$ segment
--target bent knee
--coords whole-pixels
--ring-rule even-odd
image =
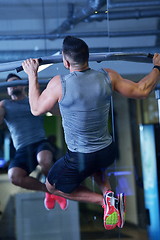
[[[52,166],[53,162],[53,156],[51,152],[47,150],[42,150],[44,151],[39,152],[37,156],[37,159],[40,166],[47,168]]]
[[[57,190],[55,188],[55,184],[51,185],[47,179],[46,182],[46,186],[47,190],[51,193],[54,193],[55,194]]]
[[[17,170],[10,169],[8,172],[8,177],[10,182],[15,185],[17,186],[21,186],[24,178],[26,176],[26,172],[25,174],[24,170],[22,174],[20,169],[20,171],[15,171]]]
[[[18,186],[22,185],[19,183],[21,183],[21,179],[14,175],[9,175],[9,179],[11,183],[17,186]]]

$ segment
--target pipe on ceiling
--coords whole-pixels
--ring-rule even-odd
[[[159,0],[155,1],[157,0],[153,1],[141,1],[133,2],[135,1],[131,2],[133,1],[125,2],[121,2],[115,3],[114,1],[114,3],[110,0],[108,0],[108,7],[109,9],[113,8],[111,9],[116,8],[124,8],[139,7],[147,7],[160,6],[160,2]]]
[[[51,40],[57,38],[63,38],[67,36],[68,35],[68,33],[56,33],[52,34],[29,34],[11,35],[0,35],[0,40],[29,40],[34,39],[47,39]],[[160,30],[147,30],[143,31],[129,31],[113,32],[109,32],[109,37],[121,37],[140,36],[144,36],[149,35],[147,36],[154,35],[158,35],[160,34]],[[75,32],[69,33],[69,35],[76,37],[83,37],[87,38],[94,37],[104,37],[108,36],[108,32],[100,31],[102,32],[85,32],[73,33]]]
[[[73,5],[72,7],[70,3],[69,5],[69,14],[68,19],[63,22],[60,27],[48,34],[31,34],[9,35],[0,35],[0,40],[21,40],[42,39],[48,39],[53,40],[59,38],[63,38],[69,34],[76,37],[76,36],[81,37],[100,37],[109,35],[105,32],[100,32],[92,33],[94,32],[80,33],[66,33],[64,32],[68,30],[81,21],[101,21],[107,19],[107,14],[105,13],[100,12],[96,14],[92,14],[97,10],[100,9],[106,2],[106,0],[90,0],[89,3],[89,7],[83,9],[73,16],[71,16],[71,13],[73,13]],[[124,11],[113,11],[109,12],[109,20],[128,19],[135,19],[144,18],[155,17],[159,17],[159,9],[155,8],[155,9],[144,10]],[[111,32],[110,35],[112,37],[125,36],[129,36],[134,35],[132,36],[149,35],[157,35],[159,34],[159,30],[148,30],[150,31],[145,31],[137,32],[139,31],[129,32]],[[159,1],[154,1],[152,2],[156,4]],[[148,3],[150,6],[150,2],[146,2],[146,6]],[[133,3],[136,4],[136,2]],[[152,7],[154,6],[153,4]]]
[[[128,12],[124,11],[120,12],[110,12],[109,15],[109,20],[124,19],[144,18],[155,17],[159,17],[159,10],[155,9],[157,10],[137,10]],[[61,32],[57,30],[59,32],[54,31],[53,33],[47,34],[29,34],[9,35],[0,35],[0,40],[22,40],[41,39],[49,39],[51,40],[59,38],[63,38],[68,35],[68,33]],[[158,35],[160,32],[159,30],[146,30],[148,31],[143,31],[115,32],[111,32],[110,35],[111,37],[124,36],[129,36],[134,35],[132,36],[147,35]],[[81,32],[79,33],[69,33],[70,35],[74,36],[83,37],[100,37],[109,35],[105,32]],[[102,13],[95,14],[90,16],[85,20],[88,21],[101,21],[106,19],[108,14],[100,12]]]
[[[73,16],[68,17],[57,29],[51,32],[51,34],[54,33],[62,33],[69,30],[73,28],[73,26],[77,24],[85,19],[91,15],[96,11],[100,9],[106,4],[106,0],[89,0],[88,3],[88,5],[80,10],[78,9]]]
[[[135,19],[146,18],[159,17],[160,15],[160,9],[154,8],[155,9],[144,10],[146,9],[141,10],[143,9],[130,10],[124,11],[109,11],[109,14],[108,14],[104,12],[100,12],[96,14],[91,15],[85,20],[88,21],[100,21],[104,20],[108,18],[108,20],[112,20],[127,19]]]
[[[145,6],[149,7],[160,6],[160,2],[158,1],[153,1],[147,2],[149,1],[139,2],[131,2],[121,3],[117,3],[117,6],[115,3],[111,3],[110,0],[106,4],[106,0],[89,0],[88,6],[87,6],[84,8],[83,8],[71,16],[66,20],[55,30],[50,33],[63,33],[73,28],[73,26],[86,19],[90,17],[95,11],[99,11],[99,9],[105,5],[106,5],[107,10],[112,8],[128,7],[147,7]],[[140,17],[144,15],[148,16],[148,17],[154,14],[151,10],[150,8],[149,10],[145,12],[135,11],[134,16],[134,18]],[[159,18],[159,12],[157,13],[156,11],[156,16],[158,15]],[[116,17],[116,13],[114,13],[114,18]],[[118,14],[117,16],[117,20],[119,18]],[[122,20],[123,19],[123,15],[121,15]],[[105,18],[106,20],[106,16],[105,14]],[[125,12],[127,15],[126,11]],[[108,7],[107,4],[108,3]]]

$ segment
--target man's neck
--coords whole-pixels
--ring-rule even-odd
[[[70,66],[70,70],[69,68],[70,72],[77,71],[84,71],[88,69],[89,69],[88,63],[87,63],[83,65],[76,65],[78,66],[73,65],[75,66]]]

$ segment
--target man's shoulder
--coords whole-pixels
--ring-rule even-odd
[[[4,101],[5,100],[1,100],[0,103],[0,125],[3,121],[3,119],[5,114]]]
[[[49,86],[51,86],[57,84],[59,81],[60,83],[61,76],[59,75],[55,75],[57,76],[52,77],[49,82],[48,85]]]
[[[6,102],[10,101],[10,99],[4,99],[0,101],[0,107],[4,107]]]

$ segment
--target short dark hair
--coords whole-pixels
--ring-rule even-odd
[[[13,73],[12,73],[8,74],[8,75],[6,79],[7,82],[8,80],[9,79],[13,77],[15,77],[19,79],[20,80],[22,80],[19,76]]]
[[[63,41],[62,50],[64,54],[70,57],[74,61],[78,63],[81,63],[88,62],[89,56],[89,49],[87,44],[81,39],[71,36],[66,36]]]

